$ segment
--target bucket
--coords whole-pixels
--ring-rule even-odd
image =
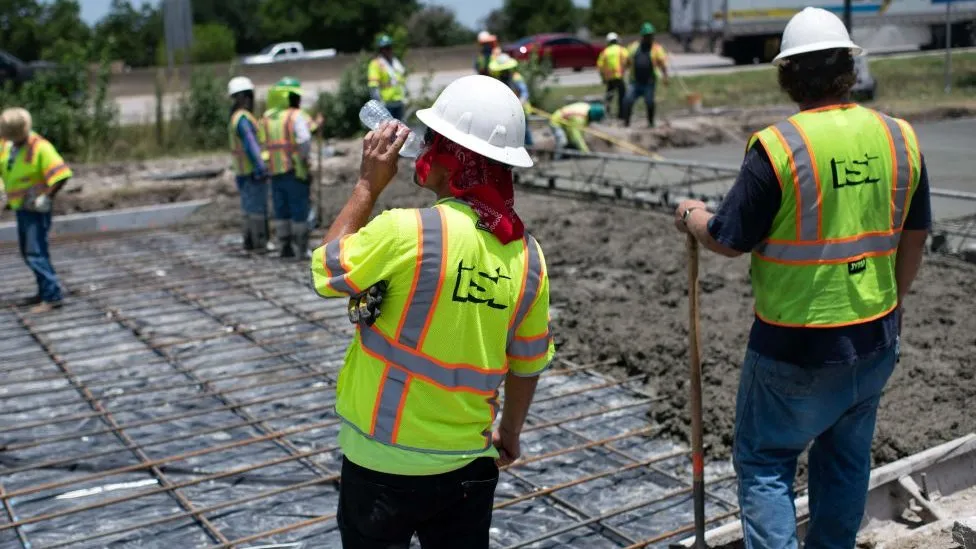
[[[697,92],[691,92],[686,95],[686,99],[689,109],[693,112],[700,112],[702,108],[702,94]]]

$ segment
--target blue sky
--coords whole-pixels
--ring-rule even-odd
[[[470,27],[475,28],[479,20],[492,10],[499,7],[503,4],[503,0],[428,0],[428,3],[448,6],[454,9],[460,21]],[[89,22],[94,22],[103,16],[108,10],[111,0],[80,0],[83,18]],[[573,0],[578,6],[589,6],[591,0]],[[132,0],[136,3],[158,3],[157,0]]]

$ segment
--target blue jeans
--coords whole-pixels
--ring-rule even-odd
[[[273,176],[272,181],[272,198],[275,219],[282,220],[289,220],[295,223],[305,223],[308,217],[310,202],[310,184],[297,178],[293,171],[289,173]]]
[[[646,84],[639,84],[632,81],[627,88],[624,119],[626,124],[629,125],[632,112],[638,97],[643,97],[647,112],[649,125],[653,126],[654,122],[656,81],[653,80]]]
[[[245,176],[236,176],[236,182],[240,194],[242,211],[246,214],[256,214],[267,215],[268,186],[264,179],[256,179],[252,176],[249,175]]]
[[[50,212],[45,213],[17,210],[16,215],[18,238],[20,252],[27,265],[35,274],[41,300],[45,302],[58,302],[62,300],[62,291],[56,273],[50,260],[48,244],[48,235],[52,222],[52,216]]]
[[[802,367],[766,358],[750,350],[746,354],[737,397],[733,457],[739,485],[738,492],[746,549],[797,548],[793,485],[798,456],[812,442],[809,458],[810,523],[805,543],[807,549],[852,549],[863,515],[870,473],[870,454],[880,396],[897,360],[897,342],[894,346],[877,352],[853,364]]]

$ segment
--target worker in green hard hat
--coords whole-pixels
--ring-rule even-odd
[[[525,133],[525,146],[530,147],[533,145],[532,138],[528,123],[529,116],[531,112],[530,93],[527,83],[523,76],[518,71],[518,61],[504,53],[499,53],[488,65],[488,73],[508,86],[518,98],[523,107],[526,118]]]
[[[643,97],[647,111],[648,127],[654,127],[655,117],[655,91],[657,80],[660,78],[664,84],[668,85],[667,53],[661,45],[654,42],[655,28],[650,22],[645,22],[640,29],[641,39],[633,43],[629,48],[630,85],[626,97],[624,119],[625,125],[629,126],[634,104],[638,97]]]
[[[556,149],[572,149],[586,153],[590,152],[582,130],[593,122],[599,122],[605,118],[605,106],[601,103],[576,102],[565,106],[555,111],[550,118],[550,124],[556,143]]]
[[[383,34],[377,40],[378,55],[369,62],[367,73],[367,84],[372,98],[383,102],[394,118],[402,121],[405,113],[406,85],[406,69],[393,53],[393,41],[391,37]]]
[[[269,108],[262,118],[266,141],[266,165],[271,176],[275,231],[281,257],[305,259],[309,256],[308,243],[309,233],[308,218],[310,206],[310,157],[312,133],[323,122],[321,113],[314,120],[300,108],[305,92],[296,78],[284,77],[269,90],[268,100]]]

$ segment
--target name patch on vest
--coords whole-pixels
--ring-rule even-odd
[[[848,269],[849,275],[853,275],[864,272],[867,267],[867,258],[862,258],[848,263]]]
[[[496,302],[496,292],[500,280],[511,280],[511,278],[503,274],[500,268],[496,269],[491,273],[486,273],[474,266],[465,266],[462,260],[458,265],[455,285],[452,296],[453,302],[464,303],[484,304],[491,308],[503,310],[507,308],[509,304]]]
[[[879,156],[870,156],[865,154],[863,160],[857,159],[842,159],[832,158],[830,162],[834,189],[865,184],[877,184],[880,180],[879,174],[880,165]]]

